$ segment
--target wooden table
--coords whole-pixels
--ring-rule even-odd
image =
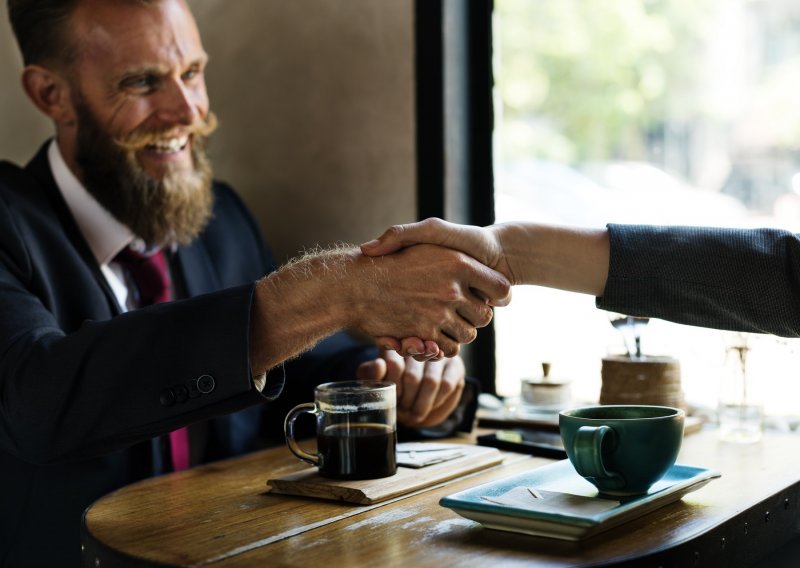
[[[613,564],[652,566],[749,566],[800,532],[800,435],[770,433],[756,445],[735,445],[718,441],[715,431],[704,431],[686,437],[678,462],[718,469],[723,477],[659,510],[578,543],[491,530],[438,505],[439,498],[473,486],[547,464],[552,460],[509,453],[502,465],[407,496],[369,507],[268,493],[265,481],[305,467],[282,447],[136,483],[100,499],[85,512],[83,527],[84,566],[209,566],[214,567],[275,566],[405,566],[442,568],[452,566],[595,566]]]

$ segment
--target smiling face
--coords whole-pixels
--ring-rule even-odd
[[[205,153],[206,140],[216,124],[210,111],[203,73],[207,61],[193,17],[182,0],[163,0],[143,4],[126,0],[84,0],[70,16],[70,31],[76,43],[76,58],[65,69],[75,119],[58,124],[59,145],[67,162],[92,194],[117,218],[150,244],[163,244],[168,241],[187,242],[197,235],[209,218],[211,206],[210,188],[211,168]]]
[[[151,143],[133,149],[141,166],[153,177],[162,176],[168,167],[191,168],[189,131],[194,124],[208,115],[209,107],[203,72],[207,61],[193,17],[181,0],[165,0],[147,5],[123,1],[86,0],[77,6],[71,17],[71,32],[78,42],[77,59],[72,65],[72,82],[100,125],[114,138],[123,139],[149,132],[158,133]]]

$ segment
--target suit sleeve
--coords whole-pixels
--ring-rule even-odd
[[[679,323],[711,328],[771,334],[787,337],[800,337],[800,240],[796,234],[776,229],[739,229],[610,225],[611,253],[608,278],[603,295],[595,300],[598,308],[633,315],[659,318]]]
[[[0,449],[32,463],[56,462],[105,453],[207,417],[238,410],[278,395],[282,386],[280,376],[272,381],[262,395],[255,390],[250,376],[248,334],[253,288],[252,282],[186,300],[157,305],[109,319],[87,319],[70,330],[61,323],[92,291],[70,281],[52,282],[43,266],[54,266],[59,262],[58,243],[44,243],[41,236],[31,237],[31,224],[21,223],[0,194]],[[56,294],[67,294],[72,301],[55,298]]]

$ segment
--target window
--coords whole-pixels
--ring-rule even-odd
[[[495,0],[494,23],[495,130],[494,137],[496,221],[522,219],[599,227],[609,222],[738,226],[777,226],[800,232],[800,14],[800,3],[792,0]],[[552,375],[571,379],[577,400],[597,400],[602,356],[623,350],[622,337],[610,324],[608,314],[594,308],[594,298],[535,287],[516,288],[511,308],[496,311],[497,392],[501,395],[517,395],[520,378],[541,375],[541,362],[552,363]],[[646,328],[641,342],[646,353],[672,355],[681,360],[683,388],[690,403],[715,406],[730,334],[653,320]],[[800,393],[800,365],[796,341],[752,335],[748,372],[755,375],[769,415],[796,415]]]

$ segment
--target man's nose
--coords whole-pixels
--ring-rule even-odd
[[[159,100],[158,116],[163,121],[169,124],[191,125],[196,121],[200,113],[198,106],[200,102],[197,98],[196,94],[180,81],[168,82],[168,84],[162,93],[161,101]]]

